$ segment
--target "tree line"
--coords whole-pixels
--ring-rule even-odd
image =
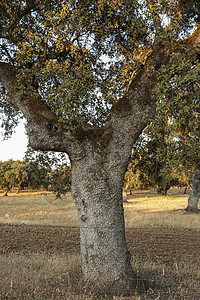
[[[138,143],[135,144],[124,180],[124,189],[131,192],[135,189],[156,189],[159,194],[166,196],[170,187],[185,187],[184,194],[186,194],[187,189],[190,185],[191,178],[195,171],[198,170],[198,164],[194,161],[194,157],[191,156],[192,152],[188,144],[183,146],[188,147],[187,151],[183,151],[182,147],[178,140],[170,140],[168,136],[168,142],[161,142],[160,138],[150,139],[148,136],[142,135]],[[196,159],[200,160],[199,154]]]
[[[184,164],[178,142],[177,140],[167,144],[163,143],[159,140],[160,136],[155,141],[149,136],[143,134],[133,148],[131,158],[124,179],[124,184],[123,189],[132,193],[135,189],[157,189],[157,192],[166,196],[168,191],[172,186],[185,187],[185,194],[190,182],[191,177],[195,170],[196,164],[193,166],[192,161],[187,161],[187,164]],[[22,190],[27,189],[30,191],[36,189],[42,189],[54,191],[58,197],[71,190],[71,166],[65,162],[58,165],[55,157],[51,157],[44,153],[40,152],[35,152],[28,147],[24,161],[16,160],[0,161],[0,188],[4,190],[4,196],[12,189],[17,187],[17,194]],[[171,146],[173,142],[175,145]]]
[[[4,196],[7,196],[8,192],[12,190],[13,188],[17,188],[17,194],[22,190],[27,189],[30,191],[34,189],[40,189],[51,190],[55,192],[58,198],[61,194],[70,190],[71,182],[71,169],[69,165],[65,164],[60,166],[55,169],[51,169],[43,166],[35,162],[24,160],[23,161],[17,160],[15,161],[11,159],[5,162],[0,161],[0,189],[4,189]]]

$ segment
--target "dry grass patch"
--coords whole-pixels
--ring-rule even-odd
[[[38,196],[36,197],[45,196],[52,196],[56,195],[52,192],[43,190],[32,191],[24,190],[20,190],[20,191],[18,194],[16,189],[12,189],[12,190],[8,192],[8,197],[13,197],[11,196],[18,197],[29,197]],[[0,190],[0,197],[2,197],[4,193],[4,191],[2,190]]]
[[[74,286],[75,277],[72,282],[71,274],[77,272],[80,274],[81,263],[80,256],[71,254],[66,256],[64,255],[41,253],[33,253],[29,255],[24,255],[20,253],[8,253],[0,256],[1,273],[0,290],[0,299],[59,299],[61,295],[67,299],[75,293]],[[78,277],[77,280],[81,282],[82,278]],[[48,293],[51,291],[52,295]]]
[[[183,195],[183,189],[172,189],[167,197],[157,195],[155,191],[149,191],[151,192],[143,191],[136,192],[133,195],[129,195],[128,199],[128,203],[124,203],[125,217],[126,227],[130,228],[133,227],[159,227],[186,228],[191,229],[200,230],[200,214],[189,213],[185,211],[190,191],[187,195]]]
[[[78,220],[75,206],[70,194],[58,200],[53,195],[37,195],[0,197],[0,222],[6,224],[29,224],[36,228],[30,237],[28,229],[26,239],[33,239],[32,244],[44,238],[44,243],[49,247],[45,250],[37,244],[37,252],[30,252],[23,253],[18,247],[15,253],[2,245],[0,260],[0,299],[24,299],[30,300],[58,299],[62,300],[69,299],[93,299],[95,297],[85,294],[81,269],[81,263],[77,248],[79,241],[77,234],[78,230],[69,232],[69,226],[78,226]],[[118,300],[124,299],[137,300],[151,300],[200,299],[200,279],[199,248],[200,214],[192,214],[185,211],[189,194],[183,195],[183,190],[170,190],[169,196],[161,197],[154,192],[136,191],[128,197],[128,203],[124,203],[127,238],[127,242],[130,250],[133,255],[132,262],[135,271],[154,281],[156,285],[144,295],[139,295],[128,298],[118,297],[112,298]],[[23,246],[21,239],[26,243],[25,236],[18,234],[19,242]],[[59,252],[54,244],[55,240],[59,242],[59,247],[65,250]],[[34,225],[41,225],[41,232],[36,238],[36,234],[40,230]],[[61,244],[61,227],[57,226],[64,226]],[[15,235],[10,235],[11,243]],[[65,235],[65,227],[69,235]],[[72,245],[67,248],[67,243]],[[10,228],[9,225],[2,225]],[[50,225],[50,229],[45,225]],[[63,251],[69,249],[67,253]],[[12,231],[15,233],[16,228]],[[104,298],[96,298],[99,300]]]
[[[154,228],[157,227],[157,228],[161,227],[178,228],[182,228],[194,230],[200,230],[200,217],[199,215],[195,215],[189,214],[184,211],[180,211],[170,212],[166,213],[166,212],[158,214],[154,213],[147,215],[147,214],[142,216],[140,215],[133,215],[130,211],[128,212],[125,211],[126,221],[126,227],[129,228],[133,228],[150,227]]]
[[[133,195],[128,195],[128,203],[124,203],[126,227],[130,228],[133,227],[159,226],[163,227],[180,227],[200,230],[200,214],[190,214],[185,211],[187,205],[187,201],[190,191],[187,195],[183,195],[183,189],[170,189],[169,196],[165,197],[160,196],[154,191],[135,191]],[[75,205],[70,194],[69,194],[59,200],[50,194],[47,196],[42,196],[40,191],[39,195],[35,194],[30,196],[16,196],[0,197],[0,204],[1,208],[0,213],[0,222],[14,224],[29,224],[67,226],[78,226],[78,219]]]
[[[1,208],[0,215],[0,222],[4,223],[17,224],[36,224],[41,225],[74,226],[78,226],[78,221],[76,209],[75,205],[72,198],[70,194],[58,200],[55,196],[32,196],[14,197],[16,196],[2,197],[0,199],[0,204]]]

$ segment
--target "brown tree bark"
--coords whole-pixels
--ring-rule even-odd
[[[12,185],[7,184],[7,187],[5,191],[4,192],[3,196],[8,196],[8,192],[11,191],[12,187]]]

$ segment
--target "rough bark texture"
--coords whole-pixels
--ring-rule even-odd
[[[192,192],[189,198],[188,199],[188,205],[186,209],[188,211],[195,212],[199,212],[198,207],[198,203],[200,196],[200,171],[198,170],[197,170],[192,177],[190,184],[192,188]]]
[[[110,174],[93,159],[89,160],[85,158],[72,166],[72,178],[75,178],[72,184],[72,194],[76,204],[80,223],[80,232],[83,272],[88,286],[94,288],[100,292],[119,294],[119,295],[130,292],[131,289],[136,288],[137,282],[131,266],[131,257],[126,245],[124,226],[124,219],[122,199],[121,195],[122,181],[120,177],[117,180],[110,177]]]
[[[133,292],[138,285],[136,276],[131,268],[130,257],[125,240],[122,189],[124,175],[130,158],[132,147],[146,125],[149,118],[155,114],[156,101],[153,96],[153,91],[157,82],[156,73],[162,65],[168,61],[168,51],[158,38],[154,43],[151,54],[147,60],[142,70],[132,82],[126,95],[115,104],[112,109],[109,123],[102,128],[86,125],[74,132],[70,130],[69,126],[60,124],[55,114],[51,112],[41,98],[35,99],[28,89],[24,94],[18,92],[14,68],[5,63],[0,63],[0,80],[7,91],[7,100],[21,110],[27,120],[29,140],[30,145],[37,150],[50,150],[68,153],[72,166],[72,194],[77,207],[80,225],[81,250],[84,276],[88,286],[94,285],[103,292],[113,294],[127,294]]]

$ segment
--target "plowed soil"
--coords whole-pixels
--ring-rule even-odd
[[[145,299],[155,299],[159,296],[157,299],[200,299],[200,293],[199,286],[195,285],[195,288],[186,283],[192,280],[185,274],[180,276],[178,272],[178,265],[186,262],[199,267],[200,271],[200,232],[194,230],[162,228],[155,229],[147,228],[135,229],[126,229],[126,236],[128,247],[133,257],[133,265],[137,259],[137,266],[141,275],[150,280],[152,284],[152,288],[147,294]],[[79,239],[79,229],[76,227],[71,227],[27,225],[24,224],[20,225],[0,224],[0,254],[4,254],[12,252],[28,253],[29,254],[37,252],[54,253],[70,253],[75,254],[80,252]],[[61,284],[55,278],[55,282],[50,284],[46,283],[45,291],[45,295],[39,299],[48,299],[48,295],[53,295],[53,290]],[[160,272],[150,270],[143,265],[149,261],[153,264],[159,264],[161,267]],[[177,275],[172,274],[170,270],[177,267]],[[53,299],[65,299],[60,296]],[[77,276],[81,279],[81,271]],[[77,277],[74,283],[77,284]],[[0,298],[1,299],[9,299],[7,298]],[[174,294],[174,298],[169,298],[173,296]]]

